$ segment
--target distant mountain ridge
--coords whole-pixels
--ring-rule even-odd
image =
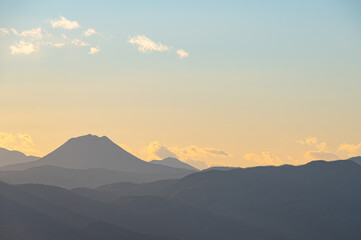
[[[182,169],[179,171],[165,171],[153,173],[126,172],[101,168],[81,169],[74,169],[51,166],[43,165],[45,166],[34,167],[24,170],[0,170],[0,181],[4,181],[13,184],[23,184],[27,183],[44,184],[56,186],[70,189],[73,188],[82,187],[93,188],[107,184],[119,182],[145,183],[165,179],[174,179],[183,177],[193,172],[188,170]]]
[[[94,187],[119,181],[139,183],[154,181],[165,179],[183,177],[195,171],[193,170],[184,168],[180,168],[150,163],[142,160],[124,150],[106,137],[99,137],[91,134],[70,139],[54,151],[39,159],[34,161],[4,166],[0,168],[0,180],[13,184],[32,183],[49,184],[66,188],[87,187]]]
[[[169,157],[161,160],[155,160],[149,161],[152,163],[166,166],[170,167],[186,169],[196,171],[198,171],[198,169],[190,165],[175,158]]]
[[[105,136],[101,137],[89,134],[71,139],[52,152],[40,159],[32,162],[5,166],[0,169],[3,170],[24,170],[33,167],[48,165],[65,168],[76,169],[83,169],[100,168],[128,172],[140,172],[144,173],[167,172],[172,171],[177,172],[179,169],[157,164],[154,164],[146,162],[129,153],[113,142]]]
[[[4,148],[0,148],[0,167],[12,164],[16,164],[20,163],[31,162],[40,159],[40,157],[32,156],[28,156],[21,152],[20,151],[10,150]]]

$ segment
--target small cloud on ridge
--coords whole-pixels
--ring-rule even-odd
[[[207,147],[200,147],[193,145],[185,147],[181,147],[175,146],[169,147],[162,143],[158,141],[154,141],[150,143],[140,151],[141,155],[147,160],[162,159],[169,157],[176,158],[189,164],[201,169],[205,168],[209,165],[215,166],[216,165],[225,165],[222,160],[232,156],[224,151],[219,149]]]
[[[327,149],[327,145],[326,142],[319,142],[319,140],[315,137],[309,137],[296,141],[299,143],[303,145],[308,145],[312,146],[316,148],[316,150],[307,151],[304,155],[307,158],[311,160],[335,160],[340,159],[338,155],[331,152]]]
[[[29,135],[24,133],[14,134],[2,132],[0,132],[0,147],[5,149],[12,150],[20,151],[27,154],[37,154],[40,152],[34,148],[34,143],[32,137]]]
[[[268,152],[263,152],[259,154],[253,153],[248,153],[244,155],[243,159],[252,163],[255,163],[255,165],[265,166],[266,165],[282,165],[283,163],[278,156],[272,153]]]

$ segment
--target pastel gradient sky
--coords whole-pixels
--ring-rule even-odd
[[[0,1],[0,147],[19,150],[29,154],[43,156],[70,138],[90,133],[111,138],[116,143],[145,160],[174,156],[202,168],[215,165],[248,166],[291,163],[299,164],[315,159],[329,160],[361,155],[361,1],[265,1],[64,1]]]

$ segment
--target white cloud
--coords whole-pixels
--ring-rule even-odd
[[[15,34],[22,37],[28,37],[34,39],[38,39],[38,40],[43,38],[42,30],[41,28],[37,28],[35,29],[27,30],[20,33],[20,34],[14,29],[12,29],[14,33]]]
[[[253,153],[248,153],[244,155],[243,159],[251,163],[251,164],[253,163],[256,165],[262,166],[269,165],[279,165],[283,164],[283,163],[278,156],[272,153],[268,152],[263,152],[259,154]]]
[[[58,19],[50,20],[51,24],[53,28],[64,28],[62,29],[70,30],[75,29],[80,27],[80,26],[77,21],[71,21],[62,16],[60,19]]]
[[[19,33],[15,30],[17,29],[11,28],[10,29],[15,35],[19,35]]]
[[[36,47],[33,43],[29,42],[25,42],[24,40],[20,40],[18,43],[14,43],[16,44],[10,46],[12,56],[13,55],[23,54],[27,55],[38,51],[39,49],[37,45]]]
[[[184,51],[183,49],[179,49],[177,52],[177,53],[181,59],[189,56],[188,52]]]
[[[84,35],[87,37],[89,37],[96,34],[101,34],[97,32],[93,29],[91,28],[87,29],[89,30],[84,31]]]
[[[72,41],[72,44],[78,46],[82,47],[83,46],[89,46],[89,43],[87,43],[79,39],[76,39]]]
[[[129,38],[128,42],[133,45],[137,45],[139,51],[144,53],[148,52],[157,51],[161,52],[170,50],[169,49],[169,47],[164,45],[161,43],[160,42],[156,43],[143,35],[137,35],[139,36],[131,37]]]
[[[67,36],[64,34],[60,35],[65,39],[67,39]]]
[[[59,48],[64,47],[66,44],[63,42],[59,43],[49,42],[41,42],[41,45],[50,46],[56,47]]]
[[[31,136],[27,134],[12,134],[8,133],[0,132],[0,147],[3,148],[10,150],[15,150],[20,151],[24,153],[31,154],[36,154],[40,152],[34,148],[34,144],[33,140]]]
[[[5,28],[0,28],[0,32],[2,35],[6,35],[9,34],[9,30]]]
[[[90,54],[95,54],[100,52],[100,48],[98,47],[91,47],[89,52],[87,53]]]

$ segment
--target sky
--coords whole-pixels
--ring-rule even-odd
[[[361,155],[361,3],[357,1],[309,1],[86,1],[1,1],[0,6],[0,147],[21,151],[29,155],[45,156],[70,138],[91,133],[108,137],[128,151],[147,161],[172,156],[201,168],[219,165],[244,167],[262,165],[300,164],[317,159],[332,160]]]

